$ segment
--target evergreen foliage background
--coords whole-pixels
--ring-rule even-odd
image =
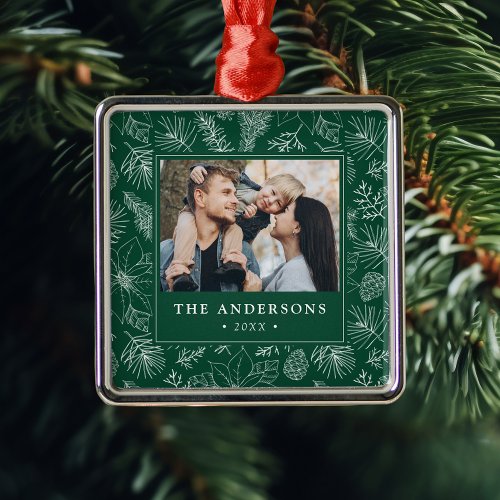
[[[500,303],[500,55],[498,46],[500,9],[494,1],[335,0],[325,1],[278,0],[273,23],[287,71],[280,93],[387,93],[397,99],[405,109],[405,162],[407,201],[407,278],[408,388],[403,398],[391,407],[376,408],[130,409],[105,407],[95,395],[93,376],[93,293],[92,124],[94,106],[105,97],[117,93],[210,94],[223,27],[222,9],[216,0],[128,0],[120,1],[6,0],[0,7],[0,142],[2,146],[3,264],[4,290],[0,369],[0,498],[70,499],[107,498],[202,499],[330,498],[342,492],[350,498],[500,499],[500,360],[498,311]]]

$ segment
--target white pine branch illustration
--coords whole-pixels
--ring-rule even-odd
[[[352,340],[354,344],[367,349],[371,347],[376,342],[383,342],[383,335],[386,325],[386,316],[379,311],[373,306],[364,305],[363,311],[359,306],[352,305],[348,312],[353,316],[354,321],[347,321],[347,331],[348,335]]]
[[[259,346],[256,352],[256,356],[268,357],[272,355],[273,353],[279,355],[279,348],[276,346],[271,346],[261,347]]]
[[[173,368],[171,372],[163,381],[166,383],[173,386],[173,387],[178,388],[181,386],[182,382],[182,375],[177,373]]]
[[[272,111],[242,111],[237,113],[241,131],[241,137],[239,146],[239,150],[243,152],[250,152],[254,149],[257,138],[265,134],[265,132],[269,129],[272,118]]]
[[[372,376],[368,374],[365,370],[362,370],[361,372],[355,380],[354,378],[354,382],[358,383],[358,384],[366,387],[372,384]]]
[[[377,152],[382,152],[382,146],[384,139],[384,132],[385,128],[382,122],[375,119],[376,118],[365,115],[362,117],[352,117],[348,122],[355,130],[347,129],[346,134],[346,144],[352,151],[355,156],[359,155],[359,159],[369,159]]]
[[[389,352],[386,350],[380,350],[374,347],[369,353],[368,359],[366,363],[369,364],[375,368],[380,369],[382,368],[384,362],[388,364],[389,358]]]
[[[153,171],[152,160],[152,150],[148,145],[141,147],[132,147],[129,143],[125,142],[125,144],[130,150],[121,167],[121,171],[127,176],[127,181],[131,181],[136,188],[142,187],[151,189],[152,185],[152,175]]]
[[[178,353],[178,358],[175,364],[179,364],[183,367],[187,369],[192,369],[192,363],[197,363],[199,359],[203,357],[205,351],[205,347],[197,347],[196,349],[192,350],[184,348]]]
[[[203,141],[207,146],[208,150],[215,152],[230,152],[234,150],[231,146],[231,142],[227,140],[226,135],[222,126],[217,124],[214,116],[203,112],[199,111],[195,113],[196,117],[194,120],[203,136]]]
[[[377,180],[382,180],[383,174],[386,170],[387,169],[387,165],[386,161],[378,160],[374,158],[374,159],[369,162],[369,166],[368,169],[367,174],[371,176]]]
[[[119,239],[121,234],[125,233],[126,224],[129,222],[124,213],[125,212],[125,208],[119,205],[116,200],[112,200],[110,206],[110,219],[109,217],[110,225],[110,238],[111,244],[116,244]]]
[[[358,238],[357,234],[354,238],[354,248],[358,254],[361,261],[368,266],[372,267],[376,267],[388,260],[388,233],[387,228],[378,227],[377,225],[375,229],[365,224],[364,228],[361,228],[362,235]]]
[[[351,184],[355,180],[356,174],[355,164],[354,159],[352,156],[348,156],[347,159],[347,179],[349,184]]]
[[[191,148],[197,137],[196,131],[196,127],[189,122],[183,117],[179,117],[175,114],[172,118],[168,116],[162,116],[158,123],[159,129],[155,131],[155,140],[158,147],[164,151],[171,152],[192,152]]]
[[[121,356],[121,361],[125,363],[128,371],[132,371],[133,375],[151,378],[164,369],[165,365],[164,353],[162,347],[154,344],[151,338],[146,337],[148,334],[133,336],[127,332],[125,332],[130,339]]]
[[[297,149],[300,151],[304,151],[306,148],[299,140],[297,136],[303,125],[300,125],[296,132],[282,132],[278,137],[268,141],[269,146],[270,144],[269,151],[276,147],[279,152],[289,152],[290,150]]]
[[[345,375],[349,373],[354,369],[355,363],[354,351],[352,347],[348,345],[342,346],[337,346],[328,345],[324,346],[316,346],[311,356],[311,362],[316,365],[317,370],[322,372],[328,378],[333,371],[334,378],[339,377],[341,380]]]
[[[152,207],[147,203],[142,200],[132,192],[124,192],[124,202],[127,207],[135,216],[134,222],[137,229],[147,241],[152,241]]]
[[[377,193],[372,193],[372,187],[363,180],[359,186],[354,192],[359,197],[354,200],[362,214],[363,219],[373,220],[377,218],[385,219],[384,211],[387,207],[386,193],[384,189],[380,189]]]
[[[232,121],[232,118],[235,112],[233,111],[226,111],[221,110],[217,111],[217,117],[225,121],[225,120]]]

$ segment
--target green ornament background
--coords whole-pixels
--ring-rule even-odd
[[[389,332],[388,233],[388,124],[385,112],[366,108],[361,110],[317,111],[277,110],[159,111],[115,111],[110,118],[110,162],[109,166],[112,318],[112,368],[114,385],[118,388],[179,388],[380,387],[388,383],[391,361]],[[305,315],[230,317],[214,318],[215,314],[193,317],[167,315],[167,304],[179,300],[180,294],[159,293],[159,167],[161,159],[198,158],[313,158],[318,156],[340,160],[341,212],[339,259],[341,292],[253,294],[231,293],[220,294],[200,293],[182,295],[182,302],[215,304],[244,303],[327,303],[327,315]],[[268,332],[247,332],[244,337],[222,329],[222,320],[248,322],[267,321]],[[183,342],[178,341],[181,328]]]

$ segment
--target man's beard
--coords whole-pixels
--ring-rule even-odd
[[[207,209],[207,217],[215,222],[219,225],[230,225],[234,223],[235,223],[235,216],[234,218],[229,215],[224,213],[224,215],[211,212],[210,208],[208,211]]]

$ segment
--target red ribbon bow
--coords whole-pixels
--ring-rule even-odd
[[[278,37],[269,29],[276,0],[222,0],[226,24],[223,37],[222,49],[216,59],[217,67],[214,90],[219,95],[248,102],[255,101],[276,92],[284,76],[284,65],[282,60],[275,52],[279,42]]]

